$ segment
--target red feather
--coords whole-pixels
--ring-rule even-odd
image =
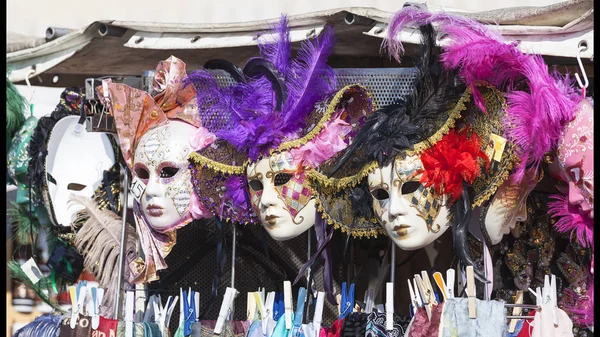
[[[456,201],[462,193],[463,187],[463,181],[471,185],[481,172],[480,164],[482,159],[487,169],[489,165],[489,159],[485,153],[481,148],[481,142],[476,133],[472,133],[468,138],[469,128],[466,128],[461,131],[452,130],[433,146],[425,151],[421,155],[421,160],[423,164],[421,183],[426,187],[433,186],[436,192],[440,194],[445,194],[450,196],[450,203]]]

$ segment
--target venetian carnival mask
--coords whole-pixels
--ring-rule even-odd
[[[376,170],[368,175],[369,189],[373,198],[373,208],[377,218],[395,244],[403,250],[415,250],[427,246],[441,236],[449,228],[448,221],[448,209],[444,202],[444,198],[436,193],[433,187],[424,187],[420,182],[423,165],[419,156],[407,156],[403,159],[397,158],[392,163]]]
[[[279,241],[289,240],[303,233],[314,225],[316,210],[315,202],[310,185],[303,170],[294,165],[292,156],[288,150],[259,160],[255,163],[250,164],[247,169],[247,176],[251,203],[261,222],[271,237]]]
[[[192,190],[190,173],[187,158],[191,151],[189,143],[189,139],[196,130],[194,126],[181,121],[171,120],[167,124],[156,127],[145,133],[141,138],[135,150],[133,172],[145,185],[145,189],[140,198],[140,204],[141,210],[150,227],[159,232],[164,232],[183,225],[191,220],[190,211],[190,194]]]
[[[556,187],[568,197],[568,201],[570,205],[576,207],[579,213],[583,216],[593,220],[594,188],[594,183],[593,144],[594,140],[593,133],[593,106],[586,100],[582,100],[579,104],[575,119],[568,123],[564,128],[556,150],[556,157],[549,165],[549,171],[553,178],[557,179]]]
[[[83,126],[78,124],[79,116],[67,116],[58,121],[52,130],[48,143],[48,154],[46,158],[46,178],[51,206],[49,212],[53,215],[51,219],[57,225],[70,226],[74,216],[81,209],[68,202],[72,195],[91,198],[102,181],[104,171],[108,170],[116,163],[115,152],[107,134],[87,132]]]
[[[496,245],[502,240],[503,236],[514,230],[518,222],[523,222],[527,220],[527,207],[526,202],[527,198],[543,175],[541,169],[538,178],[536,170],[533,169],[526,171],[524,178],[519,183],[514,183],[507,179],[503,184],[499,186],[489,205],[483,208],[481,215],[481,221],[485,229],[481,232],[488,237],[486,239],[491,245]]]

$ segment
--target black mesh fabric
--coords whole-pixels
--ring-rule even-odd
[[[307,260],[307,248],[308,232],[286,242],[278,242],[270,238],[262,226],[249,226],[237,225],[237,239],[235,263],[235,288],[240,292],[234,304],[234,320],[246,320],[246,292],[255,291],[262,286],[268,291],[283,291],[283,281],[288,280],[293,281],[302,264]],[[149,295],[160,293],[164,303],[169,295],[175,296],[179,295],[179,288],[186,290],[190,287],[200,293],[200,304],[201,310],[210,298],[212,281],[216,270],[218,236],[216,222],[212,220],[195,221],[177,231],[177,243],[167,258],[168,270],[159,272],[160,280],[148,284]],[[231,285],[232,224],[223,223],[225,242],[223,250],[226,254],[226,259],[219,284],[217,298],[203,317],[208,320],[216,320],[218,315],[225,289]],[[347,274],[347,265],[342,257],[343,251],[339,249],[332,250],[333,265],[334,292],[338,292]],[[322,262],[317,262],[312,270],[314,289],[323,292]],[[337,308],[325,301],[322,323],[331,325],[338,315]],[[179,320],[179,304],[177,304],[170,321],[170,331],[176,331]],[[347,236],[337,231],[333,239],[333,247],[343,247]],[[303,277],[292,289],[295,300],[299,287],[306,287],[307,279]],[[309,321],[312,319],[314,304],[310,299],[307,303]],[[313,230],[311,229],[313,253],[316,246]]]

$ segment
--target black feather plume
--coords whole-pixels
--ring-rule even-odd
[[[381,108],[368,118],[365,124],[359,131],[354,139],[352,144],[339,158],[336,163],[328,173],[330,177],[341,168],[352,157],[357,155],[357,148],[365,149],[359,153],[365,163],[376,159],[382,167],[391,162],[398,153],[407,149],[412,149],[413,145],[426,139],[438,130],[441,125],[448,119],[446,112],[462,93],[465,89],[464,85],[457,85],[456,74],[445,71],[439,62],[439,56],[440,50],[435,45],[437,34],[431,25],[422,25],[420,29],[422,40],[422,47],[416,66],[417,75],[412,85],[412,90],[410,94],[400,98],[392,104]]]

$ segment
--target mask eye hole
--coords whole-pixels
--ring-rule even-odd
[[[140,179],[145,180],[149,179],[149,174],[148,170],[142,167],[137,167],[139,168],[135,168],[135,173]]]
[[[411,194],[417,191],[420,185],[420,183],[415,181],[409,181],[402,184],[402,188],[401,191],[402,195],[406,195]]]
[[[56,179],[49,173],[45,174],[47,175],[47,179],[49,182],[55,184],[53,185],[57,185]]]
[[[174,176],[178,173],[179,169],[180,168],[174,167],[163,167],[160,172],[160,178],[170,178]]]
[[[274,180],[274,185],[276,186],[280,186],[286,184],[292,177],[292,175],[287,173],[279,173],[275,175]]]
[[[252,190],[257,191],[262,191],[263,189],[263,185],[261,181],[257,180],[252,180],[248,182],[248,184]]]
[[[76,183],[69,183],[67,187],[68,190],[80,191],[84,189],[87,186],[85,185],[84,185]]]
[[[380,201],[389,199],[389,192],[382,188],[377,188],[371,191],[372,197]]]

